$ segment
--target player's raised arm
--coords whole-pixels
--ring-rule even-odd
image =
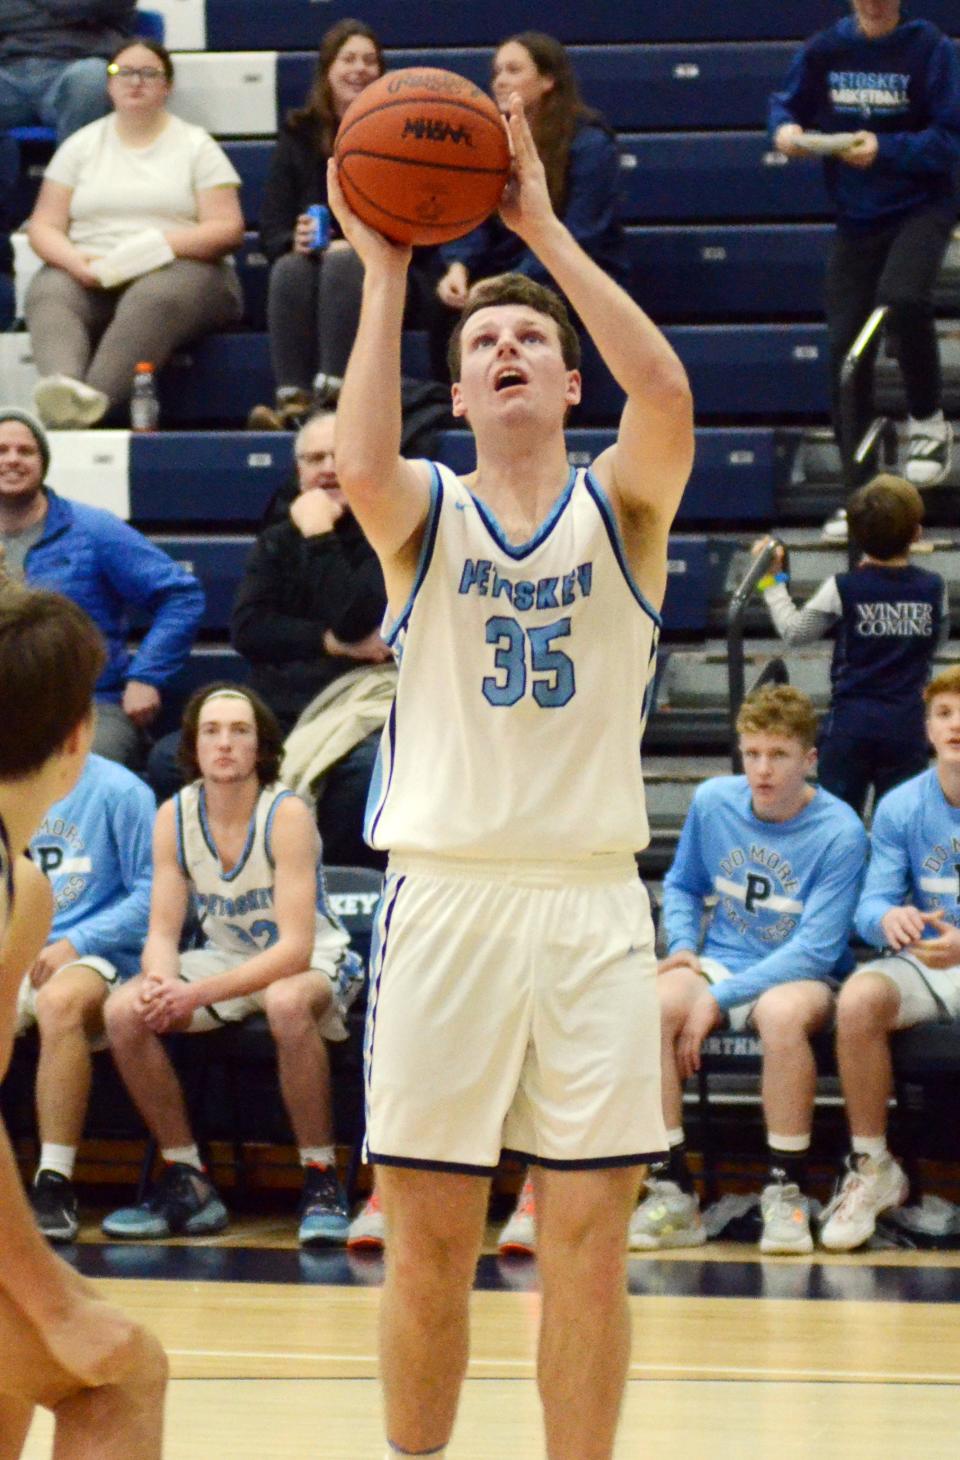
[[[338,478],[354,513],[381,560],[391,604],[405,600],[429,504],[428,475],[422,468],[401,459],[401,364],[400,347],[410,248],[392,243],[360,221],[347,204],[338,183],[335,162],[328,164],[328,196],[344,235],[365,265],[360,320],[339,400],[336,423],[336,458]]]
[[[500,209],[505,223],[521,236],[546,267],[575,310],[627,398],[615,446],[597,458],[592,471],[610,494],[623,525],[632,562],[645,590],[661,602],[666,580],[664,545],[690,472],[694,447],[692,396],[684,367],[661,331],[620,286],[587,256],[555,214],[549,199],[544,171],[518,96],[512,97],[508,125],[514,157],[514,173]]]

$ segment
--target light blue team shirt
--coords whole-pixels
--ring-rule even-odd
[[[138,971],[148,927],[152,872],[152,834],[156,808],[154,796],[144,782],[123,766],[91,753],[76,787],[48,810],[29,846],[32,858],[51,882],[55,904],[50,941],[67,937],[81,955],[105,957],[125,979]]]
[[[710,988],[722,1010],[754,1001],[769,988],[788,981],[824,979],[847,970],[852,961],[847,946],[865,866],[868,842],[862,822],[848,805],[821,788],[796,816],[785,822],[762,821],[754,814],[748,780],[744,775],[714,778],[699,786],[685,821],[673,863],[664,882],[664,918],[670,952],[691,948],[722,963],[734,976]],[[717,898],[701,947],[701,928],[706,898]]]
[[[873,820],[871,861],[856,915],[856,930],[865,941],[880,948],[888,943],[880,925],[882,917],[890,910],[910,903],[923,911],[940,910],[949,922],[960,927],[960,808],[949,805],[934,767],[889,791],[880,801]],[[930,928],[925,936],[937,936],[937,929]]]

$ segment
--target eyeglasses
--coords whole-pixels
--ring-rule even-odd
[[[318,467],[329,461],[334,461],[334,454],[331,450],[326,452],[316,452],[296,453],[296,459],[299,464],[310,467]]]
[[[107,68],[108,74],[112,77],[117,77],[124,81],[140,80],[146,83],[157,81],[165,76],[165,71],[158,67],[144,67],[138,68],[126,66],[120,66],[112,62]]]

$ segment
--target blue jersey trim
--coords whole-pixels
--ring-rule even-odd
[[[6,887],[8,916],[12,912],[14,899],[14,884],[13,861],[7,829],[2,817],[0,817],[0,862]],[[0,928],[0,937],[4,931]]]
[[[567,1171],[623,1168],[638,1165],[650,1165],[665,1160],[669,1153],[664,1151],[631,1154],[627,1155],[579,1159],[556,1159],[544,1157],[534,1153],[522,1151],[515,1148],[505,1148],[500,1155],[521,1159],[525,1164],[539,1166],[547,1170]]]
[[[511,544],[490,508],[475,493],[469,492],[481,520],[498,547],[513,560],[521,560],[540,546],[550,534],[569,502],[576,482],[576,470],[571,468],[566,485],[543,523],[526,543],[519,545]]]
[[[430,488],[430,503],[420,553],[413,584],[406,602],[399,615],[388,629],[385,624],[383,637],[389,646],[393,647],[409,619],[417,595],[429,568],[435,546],[443,500],[443,484],[436,463],[430,462],[432,477]]]
[[[275,861],[272,853],[271,838],[273,822],[276,810],[281,801],[294,794],[289,788],[283,788],[276,796],[268,812],[265,824],[264,835],[264,844],[266,856],[271,869],[275,870]],[[244,861],[249,853],[249,846],[244,849]]]
[[[205,787],[201,785],[198,798],[198,810],[201,829],[206,845],[217,862],[220,877],[226,882],[231,882],[237,878],[244,868],[250,856],[254,843],[259,796],[252,813],[248,827],[246,840],[241,855],[233,869],[229,873],[224,870],[220,854],[208,824],[206,806]]]
[[[368,813],[364,836],[368,844],[373,848],[378,825],[389,796],[396,760],[396,699],[393,700],[386,728],[386,736],[389,746],[389,766],[386,783],[381,792],[383,780],[383,739],[379,748],[370,790],[370,796]],[[374,811],[373,795],[375,788],[379,798],[379,803]]]
[[[585,476],[585,486],[595,502],[605,527],[615,556],[618,562],[627,585],[638,603],[653,620],[659,630],[662,626],[662,616],[650,603],[636,583],[628,564],[618,523],[610,501],[592,473],[592,469],[587,469]]]
[[[405,880],[405,876],[391,877],[388,873],[372,923],[371,952],[369,963],[369,985],[367,1013],[364,1034],[363,1057],[364,1101],[365,1113],[362,1157],[368,1161],[367,1139],[370,1119],[370,1099],[377,1012],[381,983],[395,905]]]

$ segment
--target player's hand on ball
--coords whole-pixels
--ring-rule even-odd
[[[538,152],[518,94],[511,95],[505,123],[512,152],[511,173],[500,204],[500,215],[505,225],[531,245],[542,230],[556,219],[550,198],[544,166]]]
[[[407,269],[412,255],[411,247],[392,242],[375,230],[362,222],[350,208],[339,185],[336,162],[331,158],[327,165],[327,185],[329,205],[339,224],[344,237],[353,248],[366,268]]]

